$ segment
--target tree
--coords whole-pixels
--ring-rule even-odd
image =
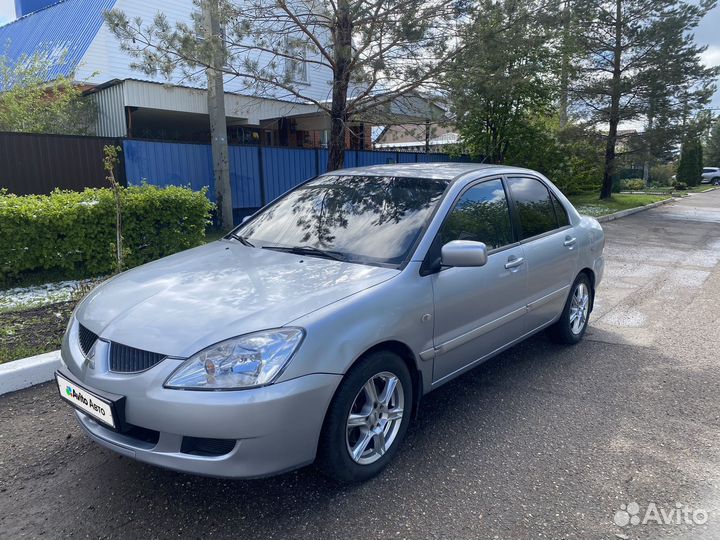
[[[120,146],[105,145],[103,149],[104,154],[103,163],[103,167],[107,173],[106,180],[107,178],[114,196],[115,203],[116,223],[116,241],[115,245],[116,257],[116,272],[122,272],[124,265],[123,238],[122,211],[122,187],[115,177],[115,170],[119,163],[119,155],[122,150]]]
[[[691,187],[699,184],[703,167],[703,150],[698,131],[693,129],[687,135],[683,143],[678,167],[677,178],[678,182],[684,183]]]
[[[671,13],[657,23],[658,43],[649,53],[648,68],[642,75],[644,91],[643,100],[646,108],[645,117],[644,143],[647,161],[666,162],[670,160],[682,139],[684,128],[690,118],[694,117],[710,100],[715,90],[715,80],[720,72],[718,68],[707,68],[699,58],[706,47],[698,47],[689,36],[691,30],[696,27],[711,5],[707,4],[686,6]]]
[[[670,48],[662,45],[673,41],[667,36],[682,37],[680,56],[697,61],[701,48],[694,47],[692,34],[688,33],[707,11],[715,6],[714,0],[703,0],[697,4],[678,0],[578,0],[575,13],[579,20],[578,43],[585,55],[578,68],[578,81],[573,90],[573,95],[592,123],[608,125],[608,132],[606,142],[601,198],[611,197],[615,163],[618,125],[622,122],[640,118],[648,113],[649,96],[653,95],[648,83],[661,72],[659,63],[664,61],[659,51],[664,50],[666,59]],[[694,85],[692,74],[679,61],[674,63],[679,70],[674,76],[669,93],[682,87],[688,90]],[[659,85],[654,91],[663,90]],[[657,94],[654,102],[659,102]]]
[[[706,145],[705,158],[705,162],[709,166],[720,167],[720,119],[715,119],[710,130],[710,134]]]
[[[242,83],[244,89],[257,96],[295,99],[300,102],[313,104],[330,116],[330,129],[328,169],[333,170],[343,165],[347,125],[387,106],[395,99],[432,86],[451,54],[456,17],[455,2],[439,2],[432,0],[246,0],[240,1],[218,0],[225,63],[218,70]],[[122,11],[114,10],[105,15],[112,32],[121,40],[123,48],[139,60],[135,66],[150,74],[161,74],[170,79],[175,74],[191,78],[211,66],[212,44],[197,37],[204,35],[205,19],[196,13],[192,24],[170,24],[164,14],[158,14],[150,24],[144,25],[141,19],[130,20]],[[304,70],[316,74],[328,73],[332,82],[326,95],[313,94],[301,78]],[[208,0],[194,0],[201,9]]]
[[[225,110],[224,80],[220,68],[225,62],[225,51],[222,36],[219,12],[219,5],[217,0],[211,0],[203,4],[204,30],[203,40],[210,46],[210,66],[206,69],[207,79],[207,93],[208,113],[210,121],[211,147],[218,216],[221,230],[229,231],[233,226],[233,205],[229,171],[229,154],[227,138],[227,124]]]
[[[476,4],[470,21],[461,28],[461,36],[463,47],[451,63],[447,78],[458,126],[465,145],[471,154],[478,155],[493,163],[503,163],[512,146],[526,142],[524,136],[534,116],[551,114],[555,91],[552,74],[554,50],[552,46],[554,31],[552,21],[556,14],[550,6],[516,0],[483,0]]]
[[[39,51],[30,56],[25,55],[10,64],[7,55],[0,55],[0,131],[86,135],[91,134],[96,115],[96,108],[93,102],[83,98],[81,89],[73,83],[72,76],[51,77],[52,70],[64,62],[46,51]]]

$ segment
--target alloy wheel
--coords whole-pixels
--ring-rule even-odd
[[[402,384],[395,374],[385,371],[372,376],[363,386],[357,394],[350,409],[347,420],[346,439],[347,449],[351,458],[358,464],[365,465],[373,463],[382,457],[392,445],[396,438],[401,426],[404,410],[404,393]]]
[[[581,282],[576,285],[576,287],[571,298],[569,322],[571,332],[576,335],[581,333],[587,323],[589,308],[589,302],[590,296],[588,288],[585,283]]]

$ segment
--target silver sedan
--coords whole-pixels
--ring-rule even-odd
[[[544,328],[560,343],[576,344],[585,333],[596,289],[603,275],[604,234],[596,219],[580,216],[562,193],[541,175],[531,170],[487,165],[447,163],[379,166],[335,171],[306,182],[261,209],[223,239],[122,273],[95,289],[77,308],[62,343],[63,366],[56,375],[61,398],[74,406],[77,419],[92,440],[116,452],[141,461],[186,472],[223,477],[259,477],[280,473],[315,462],[328,475],[343,481],[365,480],[375,475],[394,457],[423,395]]]

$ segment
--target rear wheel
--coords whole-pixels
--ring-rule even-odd
[[[567,344],[577,344],[582,338],[587,328],[593,292],[589,279],[585,273],[581,273],[576,279],[572,287],[560,318],[550,329],[550,334],[555,342]]]
[[[329,408],[319,443],[317,465],[323,473],[337,480],[347,482],[364,481],[378,474],[394,456],[407,430],[411,415],[413,392],[410,374],[406,365],[400,357],[389,351],[379,351],[368,356],[350,370],[341,384]]]

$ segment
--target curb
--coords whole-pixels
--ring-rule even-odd
[[[60,367],[60,351],[57,350],[36,356],[18,360],[11,361],[0,365],[0,395],[27,388],[31,386],[52,380],[55,370]]]
[[[671,197],[657,202],[641,206],[620,211],[615,213],[602,216],[596,218],[598,222],[602,223],[611,221],[644,211],[675,201],[676,199]]]

